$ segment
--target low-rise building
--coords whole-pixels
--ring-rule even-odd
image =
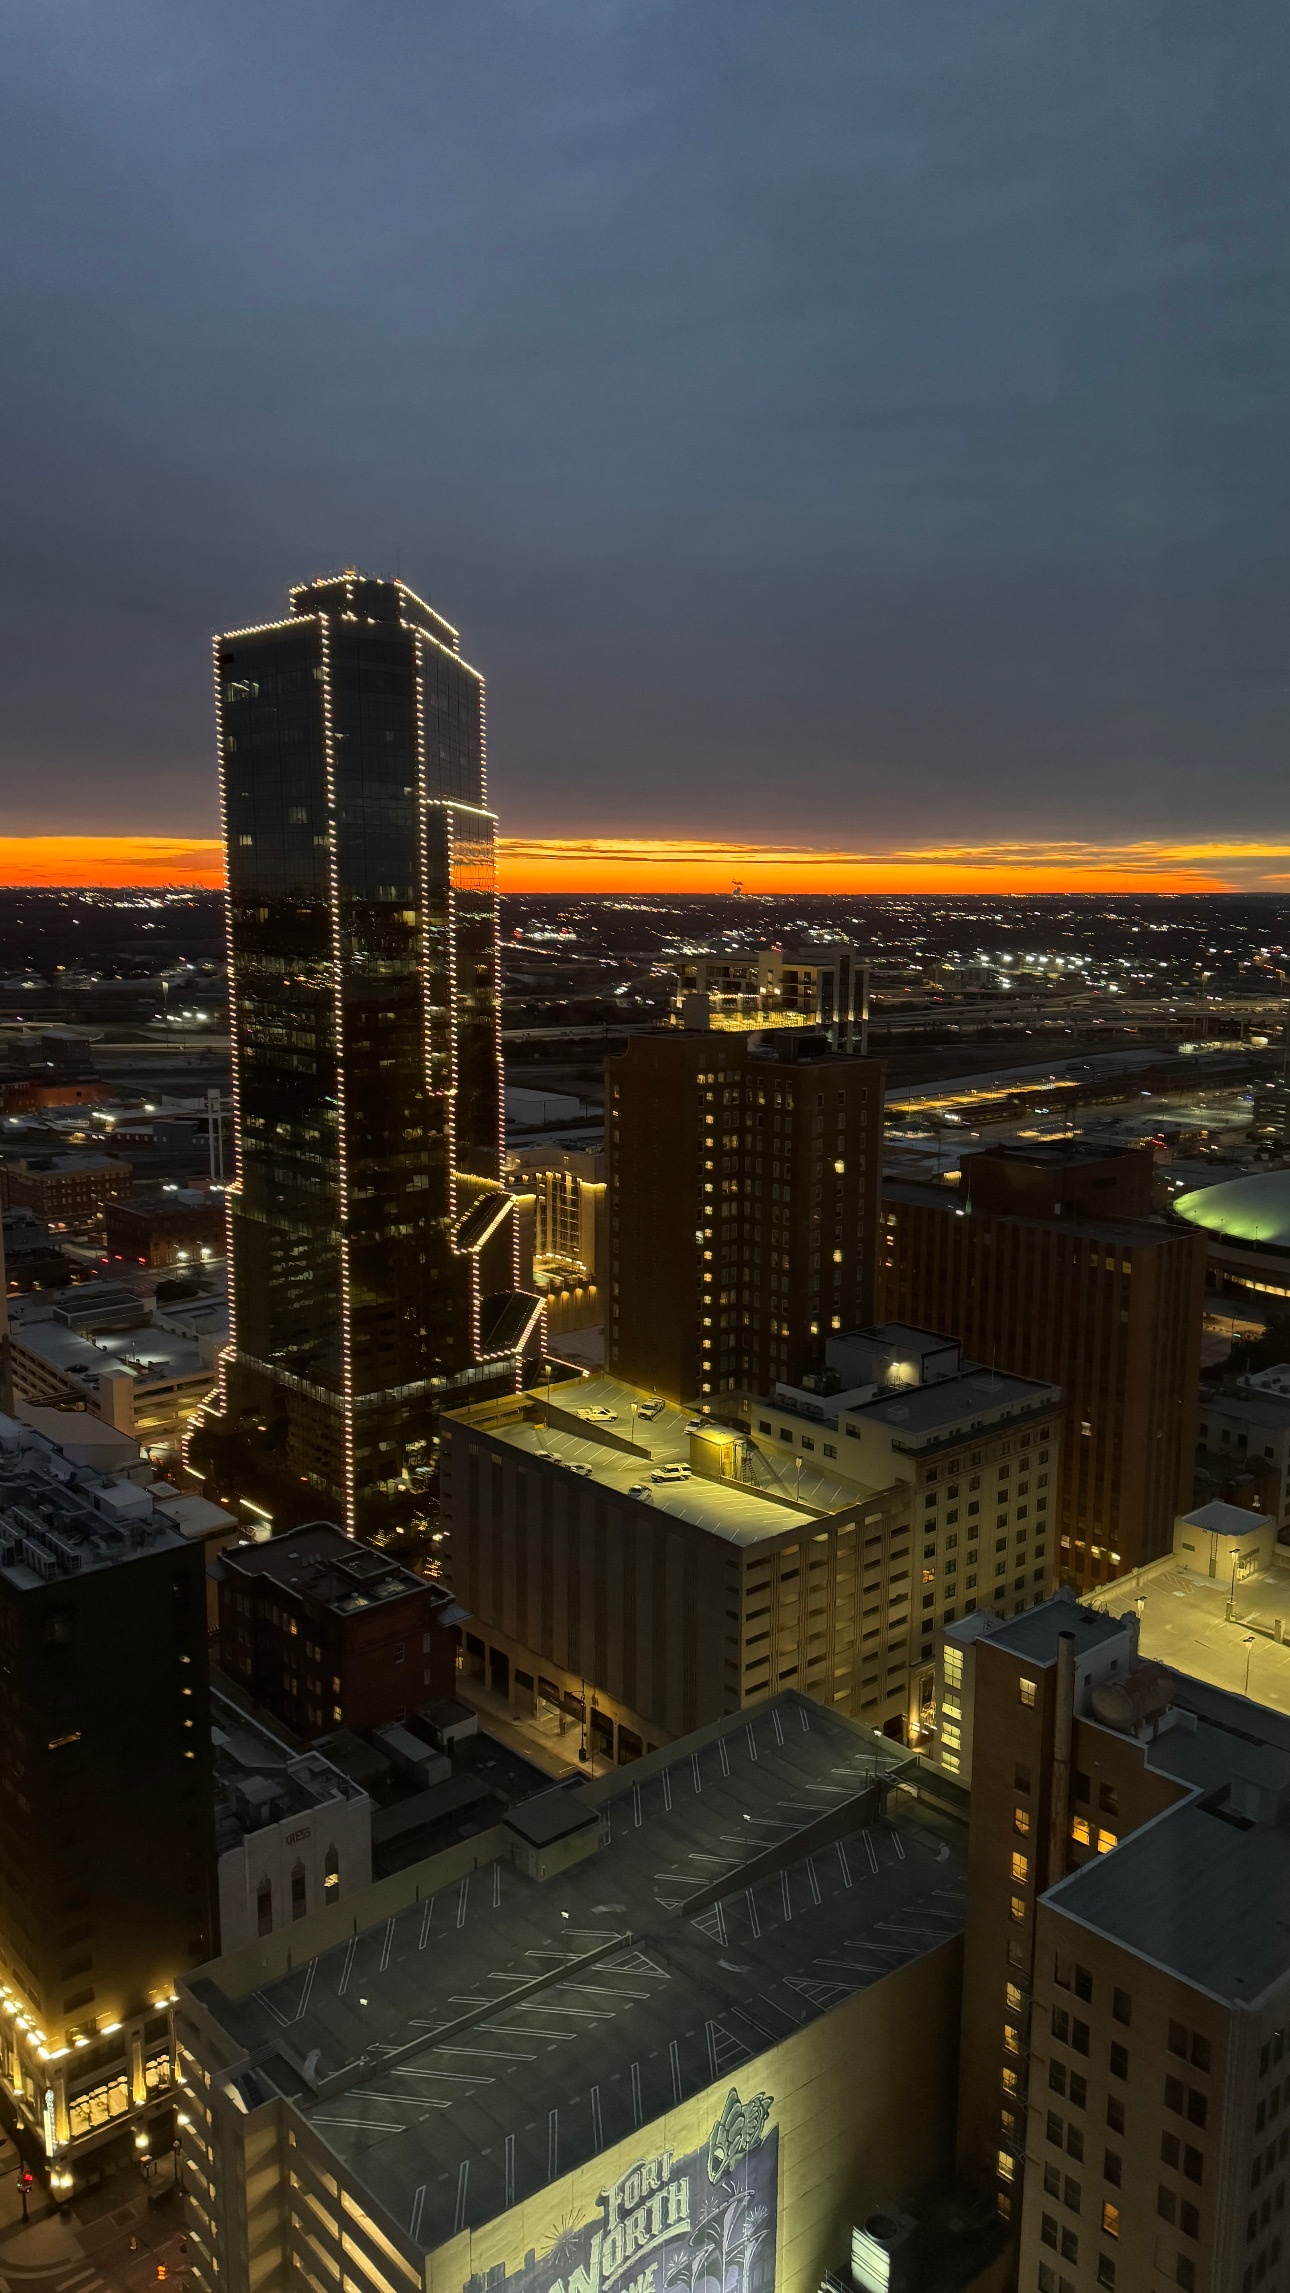
[[[228,1336],[222,1301],[216,1306],[216,1326],[193,1333],[179,1308],[160,1308],[122,1283],[86,1283],[66,1292],[38,1293],[10,1300],[11,1365],[15,1396],[36,1404],[81,1403],[164,1459],[177,1455],[188,1421],[211,1392],[219,1348]]]
[[[371,1802],[366,1792],[316,1750],[295,1750],[217,1691],[211,1700],[220,1953],[227,1954],[342,1900],[349,1901],[371,1884]]]
[[[421,1578],[377,1550],[356,1543],[331,1524],[315,1523],[225,1551],[219,1565],[219,1645],[221,1668],[262,1707],[304,1740],[339,1726],[366,1728],[404,1719],[415,1706],[452,1693],[456,1674],[455,1626],[461,1617],[444,1586]]]
[[[129,1193],[134,1183],[131,1163],[116,1157],[78,1153],[16,1155],[0,1161],[0,1207],[27,1207],[57,1232],[82,1231],[100,1222],[108,1201]]]
[[[889,2208],[907,2210],[950,2177],[963,1898],[962,1819],[911,1799],[921,1763],[804,1697],[785,1693],[618,1774],[530,1798],[489,1832],[207,1968],[183,1994],[188,2272],[201,2293],[276,2293],[344,2285],[357,2293],[538,2293],[722,2285],[731,2293],[812,2293],[850,2254],[852,2225]]]
[[[104,1213],[105,1252],[109,1262],[136,1264],[155,1269],[222,1260],[225,1248],[225,1212],[223,1196],[200,1188],[169,1186],[108,1203]]]

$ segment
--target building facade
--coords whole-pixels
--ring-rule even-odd
[[[436,1460],[436,1414],[442,1399],[507,1378],[540,1308],[517,1301],[512,1203],[503,1186],[495,819],[487,808],[483,679],[461,656],[456,630],[401,583],[348,575],[295,588],[285,620],[221,637],[215,645],[219,752],[227,868],[236,1174],[228,1195],[233,1321],[218,1410],[193,1449],[227,1483],[274,1490],[274,1513],[322,1494],[349,1532],[371,1537],[422,1525]]]
[[[638,1036],[607,1068],[611,1280],[606,1337],[606,1365],[623,1380],[676,1402],[696,1402],[785,1379],[795,1384],[819,1359],[828,1334],[872,1322],[882,1117],[881,1063],[839,1054],[813,1029],[760,1035],[678,1030]]]
[[[1081,1591],[1106,1582],[1171,1548],[1174,1518],[1191,1503],[1205,1248],[1199,1237],[1147,1219],[1011,1216],[976,1207],[940,1186],[888,1181],[884,1186],[880,1294],[887,1317],[953,1333],[977,1359],[1061,1386],[1066,1411],[1059,1513],[1059,1567],[1062,1580]]]
[[[533,1288],[543,1298],[547,1344],[555,1343],[563,1332],[598,1326],[604,1322],[608,1224],[606,1166],[603,1150],[576,1149],[519,1151],[511,1159],[509,1184],[519,1203],[522,1233],[522,1279],[527,1280],[527,1260],[531,1250]]]
[[[846,1394],[831,1418],[812,1393],[747,1401],[729,1423],[699,1422],[605,1376],[459,1412],[446,1419],[443,1498],[452,1584],[470,1615],[463,1628],[467,1674],[526,1713],[558,1712],[578,1725],[587,1756],[619,1761],[792,1685],[888,1734],[916,1742],[932,1724],[935,1635],[945,1622],[978,1607],[1007,1615],[1046,1597],[1054,1580],[1048,1481],[1056,1482],[1059,1407],[1051,1388],[967,1369],[893,1398],[874,1385]]]
[[[1290,1965],[1282,1914],[1290,1868],[1284,1813],[1290,1788],[1290,1718],[1140,1657],[1135,1614],[1118,1619],[1075,1604],[1068,1594],[1014,1622],[947,1633],[944,1657],[973,1740],[959,2116],[959,2170],[993,2195],[1018,2244],[1018,2284],[1051,2293],[1131,2293],[1154,2286],[1232,2293],[1282,2282],[1286,2159],[1280,2136]]]
[[[341,1727],[370,1727],[401,1719],[419,1704],[451,1694],[456,1674],[456,1643],[442,1618],[451,1604],[443,1585],[425,1580],[380,1554],[356,1547],[336,1526],[319,1522],[226,1550],[220,1561],[219,1640],[221,1667],[255,1702],[305,1740]]]
[[[171,2138],[175,2067],[171,2006],[180,1972],[209,1956],[214,1940],[211,1752],[206,1665],[204,1557],[153,1503],[146,1463],[133,1476],[73,1464],[70,1453],[10,1418],[0,1418],[0,1726],[5,1747],[0,1804],[0,2112],[23,2157],[62,2202],[105,2160],[117,2164]]]
[[[219,1952],[223,1956],[302,1920],[317,1911],[361,1895],[372,1879],[372,1801],[364,1790],[317,1751],[293,1749],[219,1692],[212,1695]]]

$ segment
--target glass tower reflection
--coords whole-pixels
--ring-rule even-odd
[[[351,573],[294,588],[287,620],[222,636],[216,646],[218,739],[229,894],[229,953],[237,1166],[229,1197],[231,1342],[221,1370],[220,1414],[194,1436],[229,1472],[322,1497],[352,1533],[375,1538],[424,1523],[435,1469],[439,1404],[513,1382],[518,1351],[536,1320],[537,1302],[517,1295],[514,1218],[502,1182],[502,1096],[495,820],[487,809],[483,679],[460,655],[457,631],[401,583]]]

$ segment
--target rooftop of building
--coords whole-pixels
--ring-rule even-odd
[[[1060,1636],[1068,1631],[1074,1635],[1076,1659],[1112,1638],[1118,1637],[1123,1629],[1117,1616],[1079,1603],[1073,1592],[1065,1587],[1050,1599],[1008,1620],[984,1627],[993,1646],[1001,1646],[1022,1660],[1043,1667],[1056,1662]]]
[[[1284,1431],[1290,1423],[1290,1392],[1276,1387],[1257,1387],[1240,1378],[1226,1380],[1219,1386],[1202,1392],[1200,1404],[1201,1415],[1225,1413],[1240,1417],[1242,1421],[1277,1432]]]
[[[1196,1680],[1180,1677],[1173,1681],[1174,1701],[1144,1750],[1147,1767],[1178,1780],[1187,1797],[1058,1885],[1048,1898],[1057,1908],[1226,2002],[1249,2006],[1290,1973],[1290,1929],[1281,1913],[1290,1893],[1290,1718]]]
[[[116,1371],[149,1385],[188,1380],[211,1379],[211,1361],[194,1336],[152,1318],[145,1303],[128,1328],[98,1329],[92,1337],[69,1325],[66,1292],[42,1292],[9,1300],[11,1331],[16,1342],[73,1383],[96,1391],[99,1379]],[[86,1285],[73,1295],[78,1302],[99,1285]],[[88,1327],[89,1315],[73,1313],[72,1318]]]
[[[1290,1715],[1290,1548],[1277,1547],[1269,1567],[1233,1579],[1230,1563],[1220,1562],[1216,1577],[1183,1566],[1177,1554],[1167,1555],[1089,1595],[1086,1601],[1103,1603],[1116,1614],[1137,1609],[1141,1656],[1222,1691],[1249,1695],[1262,1708]]]
[[[991,1369],[973,1362],[964,1362],[957,1376],[882,1394],[847,1412],[860,1420],[871,1419],[889,1428],[901,1440],[930,1444],[953,1435],[983,1430],[993,1423],[1038,1411],[1056,1410],[1061,1402],[1059,1387]]]
[[[348,1618],[373,1606],[413,1595],[449,1605],[451,1599],[445,1588],[420,1577],[372,1547],[354,1542],[335,1524],[318,1522],[291,1529],[263,1540],[232,1547],[222,1555],[221,1567],[226,1573],[246,1580],[267,1579],[274,1587]]]
[[[936,1181],[887,1176],[884,1172],[881,1187],[882,1204],[931,1207],[947,1215],[996,1219],[1012,1225],[1055,1227],[1073,1239],[1084,1238],[1141,1249],[1177,1244],[1179,1227],[1159,1218],[1137,1219],[1118,1217],[1065,1216],[1055,1219],[1031,1217],[1015,1212],[975,1212],[960,1198],[958,1188]]]
[[[962,1356],[957,1340],[894,1322],[831,1336],[826,1342],[824,1369],[798,1388],[779,1382],[770,1401],[748,1399],[746,1406],[781,1411],[831,1426],[876,1424],[891,1433],[894,1448],[933,1449],[943,1442],[981,1432],[990,1424],[1060,1407],[1060,1389],[1048,1383],[990,1369]]]
[[[1133,1142],[1096,1141],[1074,1136],[1060,1139],[1029,1142],[1009,1140],[973,1148],[965,1147],[962,1152],[963,1163],[980,1158],[1032,1166],[1048,1171],[1059,1168],[1091,1165],[1142,1153],[1142,1148]]]
[[[186,1542],[149,1490],[126,1474],[98,1471],[29,1425],[0,1414],[0,1577],[14,1590],[30,1590],[167,1549],[182,1551]]]
[[[214,1774],[216,1851],[221,1854],[239,1845],[242,1839],[290,1815],[301,1814],[338,1799],[362,1799],[362,1788],[315,1750],[289,1746],[267,1726],[213,1688],[211,1702],[211,1726]]]
[[[692,1468],[691,1426],[719,1434],[720,1428],[601,1371],[580,1379],[532,1389],[525,1397],[480,1403],[446,1415],[447,1425],[455,1419],[528,1458],[566,1468],[613,1494],[649,1503],[658,1513],[684,1521],[741,1548],[793,1535],[815,1526],[819,1518],[879,1494],[878,1485],[862,1484],[811,1461],[787,1460],[770,1441],[763,1447],[754,1435],[748,1445],[747,1468],[758,1480],[721,1478],[691,1469],[689,1477],[657,1483],[651,1476],[665,1466]]]
[[[430,2251],[461,2227],[476,2227],[532,2195],[895,1970],[943,1945],[962,1928],[966,1839],[957,1822],[893,1798],[881,1814],[877,1781],[910,1757],[887,1740],[790,1693],[569,1797],[597,1811],[602,1844],[588,1857],[540,1885],[507,1861],[462,1876],[237,1999],[221,1992],[219,1961],[192,1982],[198,1998],[250,2060],[236,2080],[250,2106],[278,2090],[416,2249]]]

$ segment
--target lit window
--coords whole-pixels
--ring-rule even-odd
[[[999,2177],[1011,2183],[1015,2175],[1015,2160],[1010,2152],[1002,2148],[997,2152]]]
[[[1019,1923],[1025,1921],[1027,1905],[1024,1898],[1015,1895],[1010,1898],[1010,1916],[1012,1921]]]
[[[963,1674],[963,1651],[946,1645],[943,1654],[943,1667],[945,1684],[948,1689],[961,1689]]]
[[[1120,2219],[1118,2206],[1107,2199],[1102,2205],[1102,2229],[1104,2234],[1118,2238],[1120,2231]]]
[[[1023,1885],[1027,1880],[1028,1876],[1028,1858],[1019,1851],[1014,1851],[1011,1860],[1011,1869],[1013,1880]]]
[[[1021,1703],[1026,1706],[1033,1707],[1036,1701],[1037,1683],[1033,1680],[1023,1676],[1019,1681],[1019,1694]]]
[[[1020,1835],[1024,1836],[1028,1834],[1030,1829],[1030,1815],[1028,1810],[1017,1806],[1014,1810],[1014,1829]]]
[[[1077,1815],[1071,1821],[1071,1834],[1072,1840],[1079,1844],[1088,1845],[1090,1841],[1090,1826],[1087,1818]]]
[[[1014,2012],[1020,2012],[1022,2004],[1022,1992],[1016,1984],[1009,1982],[1006,1986],[1006,2003],[1009,2009]]]
[[[1097,1836],[1097,1850],[1099,1854],[1107,1853],[1118,1844],[1117,1834],[1105,1829],[1099,1829]]]
[[[1019,2055],[1021,2050],[1019,2029],[1014,2025],[1005,2023],[1003,2035],[1005,2050],[1008,2054]]]

